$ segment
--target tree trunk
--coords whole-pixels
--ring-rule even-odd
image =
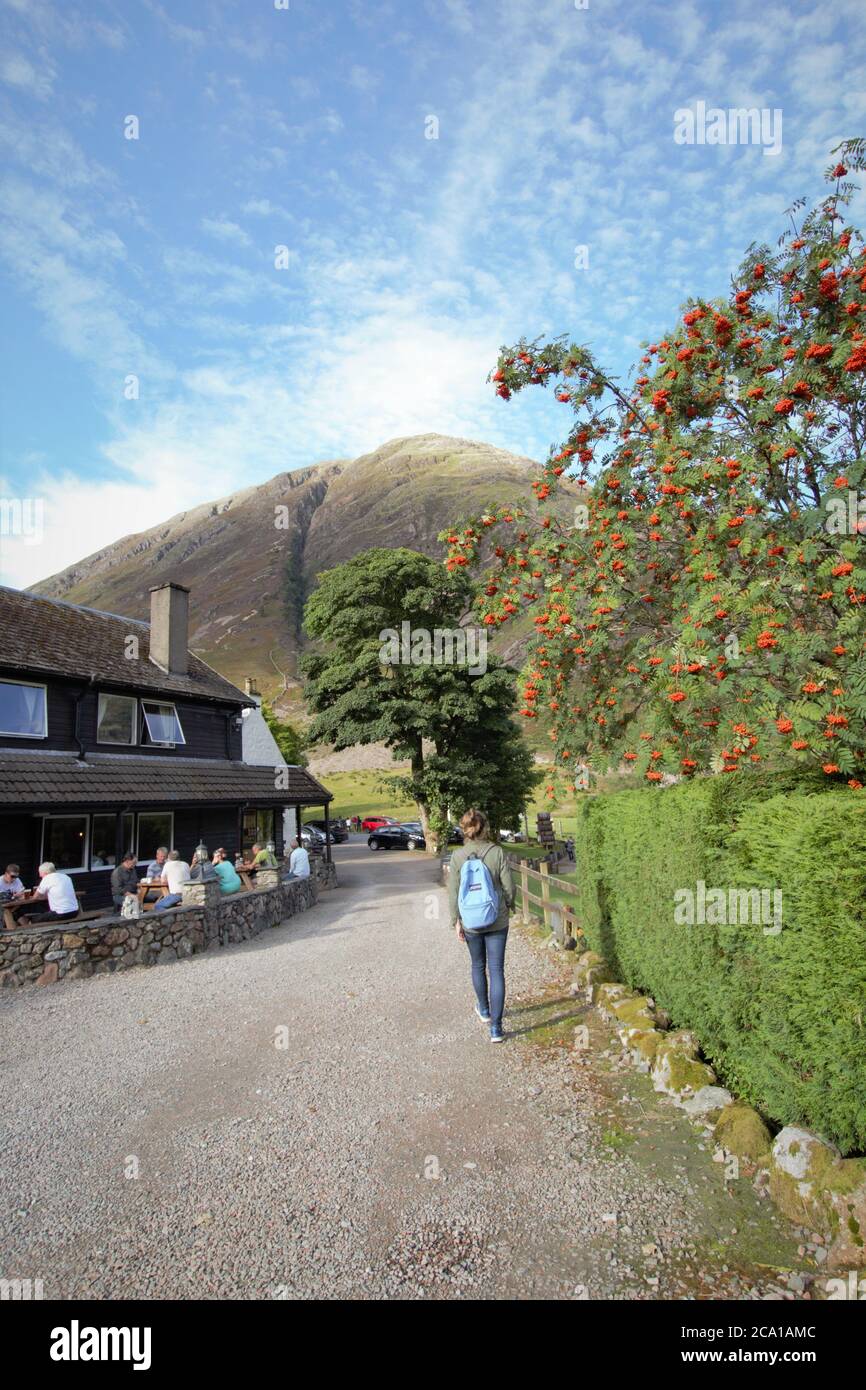
[[[437,851],[439,846],[433,843],[433,834],[430,824],[430,807],[426,799],[416,798],[416,804],[427,849]],[[411,757],[411,772],[413,779],[420,779],[423,774],[424,767],[422,743],[419,738]]]

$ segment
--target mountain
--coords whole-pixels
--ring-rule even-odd
[[[149,586],[171,577],[191,589],[190,647],[231,681],[242,684],[246,674],[256,677],[263,692],[285,709],[300,696],[294,679],[303,605],[319,573],[368,548],[405,546],[438,557],[443,551],[436,537],[443,529],[488,507],[529,500],[536,463],[486,444],[432,434],[394,440],[357,459],[325,462],[279,475],[264,483],[182,513],[146,531],[125,538],[33,586],[34,592],[136,618],[149,617]]]

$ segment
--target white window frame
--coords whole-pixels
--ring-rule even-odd
[[[39,863],[52,862],[46,859],[46,849],[45,845],[46,831],[46,825],[48,821],[67,819],[84,820],[85,824],[85,831],[83,855],[83,864],[75,868],[60,868],[56,871],[71,874],[89,873],[91,830],[91,815],[86,813],[54,813],[42,815],[42,822]]]
[[[0,684],[9,685],[17,685],[35,689],[41,689],[43,693],[43,704],[42,708],[43,718],[43,730],[41,734],[23,733],[17,733],[0,729],[0,737],[19,738],[25,739],[36,738],[47,738],[48,734],[47,723],[47,685],[36,681],[27,681],[10,678],[3,676],[0,680]]]
[[[140,850],[140,819],[142,815],[170,816],[171,828],[167,846],[170,852],[174,847],[174,811],[157,808],[143,808],[136,812],[135,827],[135,843],[136,855]],[[146,865],[150,863],[155,851],[156,845],[145,857],[136,859],[137,865]]]
[[[185,738],[175,703],[171,701],[147,697],[139,700],[142,727],[140,733],[139,742],[144,746],[174,748],[179,744],[185,746]],[[169,706],[173,712],[181,736],[179,740],[171,741],[156,741],[151,737],[145,708],[147,704]],[[144,744],[142,735],[146,728],[150,740],[149,744]]]
[[[104,691],[98,691],[96,733],[97,743],[101,745],[130,747],[137,745],[139,736],[138,701],[137,697],[124,695],[116,692]],[[100,737],[100,709],[101,703],[105,698],[118,699],[128,701],[132,706],[132,723],[131,738],[127,741],[108,739]]]

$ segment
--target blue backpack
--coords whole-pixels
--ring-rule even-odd
[[[482,859],[473,854],[461,865],[458,895],[458,909],[461,922],[465,930],[474,931],[489,927],[497,921],[499,910],[499,896],[494,886],[491,874]]]

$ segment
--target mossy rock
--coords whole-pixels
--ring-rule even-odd
[[[603,985],[611,982],[611,970],[606,964],[602,963],[590,967],[586,974],[585,983],[591,1002],[595,1003],[598,998],[598,992]]]
[[[774,1203],[792,1223],[827,1234],[831,1232],[832,1224],[827,1206],[819,1200],[811,1184],[799,1182],[771,1161],[769,1173],[769,1192]]]
[[[630,1001],[636,997],[636,992],[622,983],[612,982],[603,984],[599,989],[597,1002],[600,1009],[610,1012],[615,1012],[617,1005],[621,1003]]]
[[[774,1166],[799,1183],[808,1183],[821,1188],[830,1171],[840,1163],[840,1157],[837,1149],[819,1136],[797,1126],[786,1126],[777,1135],[772,1148]]]
[[[757,1162],[770,1151],[772,1143],[770,1132],[758,1112],[748,1105],[736,1103],[723,1109],[714,1129],[714,1139],[729,1153]]]
[[[655,1015],[646,997],[634,994],[631,998],[622,998],[612,1005],[612,1013],[625,1026],[636,1027],[653,1028],[655,1023]]]
[[[665,1033],[661,1045],[661,1049],[665,1054],[676,1053],[683,1057],[692,1058],[697,1058],[700,1050],[700,1042],[697,1036],[692,1030],[681,1029],[673,1032]]]
[[[716,1081],[715,1073],[709,1066],[686,1054],[679,1049],[666,1047],[666,1040],[662,1034],[662,1040],[658,1047],[652,1074],[654,1089],[679,1099],[692,1095],[705,1086],[712,1086]]]
[[[620,1041],[638,1066],[645,1071],[650,1069],[655,1059],[659,1044],[663,1035],[653,1028],[640,1028],[630,1027],[619,1030]]]

